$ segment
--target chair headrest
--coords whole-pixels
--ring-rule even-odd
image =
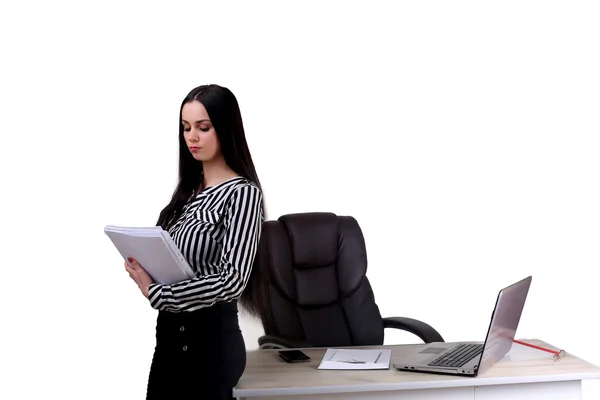
[[[333,264],[337,258],[339,233],[338,222],[338,218],[336,214],[323,212],[313,212],[315,213],[288,214],[280,217],[279,219],[283,224],[288,232],[292,252],[292,256],[297,267],[302,268],[310,268]]]

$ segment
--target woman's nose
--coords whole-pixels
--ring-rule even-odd
[[[193,129],[190,132],[190,140],[194,142],[197,142],[199,139],[199,134],[197,130]]]

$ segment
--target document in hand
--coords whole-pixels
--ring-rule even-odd
[[[168,233],[160,227],[122,227],[109,225],[103,230],[126,261],[129,256],[135,258],[156,283],[171,284],[193,278],[193,271]]]
[[[360,349],[328,349],[325,354],[318,368],[319,369],[353,370],[372,369],[389,369],[391,356],[391,350],[387,349],[372,350]]]

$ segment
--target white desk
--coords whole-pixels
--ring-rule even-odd
[[[600,368],[568,353],[559,361],[555,362],[550,353],[542,352],[543,359],[535,359],[523,360],[506,358],[477,377],[459,377],[422,373],[397,371],[390,365],[390,370],[353,370],[337,371],[316,369],[326,349],[303,349],[313,360],[307,363],[288,364],[280,360],[276,350],[257,350],[248,352],[246,369],[234,391],[235,398],[247,400],[314,400],[318,399],[341,400],[376,400],[380,399],[423,400],[445,399],[452,400],[492,400],[503,399],[518,400],[522,399],[533,400],[581,400],[581,380],[600,378]],[[392,350],[392,364],[396,358],[400,360],[411,345],[381,346]],[[556,348],[539,340],[527,340],[527,342],[551,348]]]

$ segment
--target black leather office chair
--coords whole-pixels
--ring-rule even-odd
[[[261,243],[255,267],[261,268],[268,308],[260,312],[265,334],[259,338],[260,349],[312,347],[332,347],[370,345],[383,345],[384,328],[395,328],[413,333],[426,343],[443,340],[442,336],[431,326],[421,321],[404,317],[382,318],[366,275],[367,265],[366,247],[362,232],[354,217],[318,212],[283,215],[277,221],[264,221]]]

